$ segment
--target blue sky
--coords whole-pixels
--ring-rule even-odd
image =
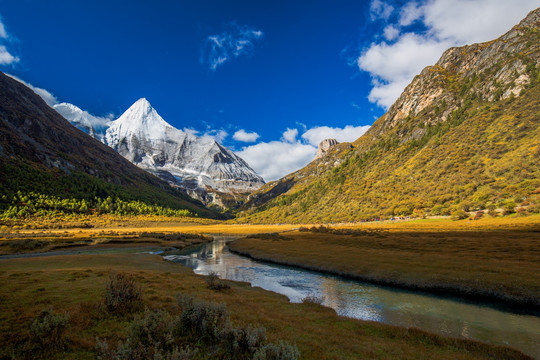
[[[515,2],[493,0],[371,1],[221,1],[133,1],[0,0],[0,69],[50,93],[59,101],[72,103],[96,116],[118,116],[139,98],[146,97],[166,121],[180,129],[188,128],[215,137],[225,145],[235,150],[269,181],[305,165],[312,159],[318,142],[326,137],[335,137],[342,141],[352,141],[363,133],[399,95],[405,86],[424,66],[434,63],[449,46],[489,40],[502,34],[540,4],[539,0],[522,0]]]

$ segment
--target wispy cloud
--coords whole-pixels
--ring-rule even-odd
[[[21,79],[13,75],[9,74],[6,73],[6,75],[23,84],[28,87],[32,90],[44,100],[48,105],[52,107],[57,104],[59,103],[56,97],[50,92],[42,88],[37,87],[32,85],[33,84],[28,83]]]
[[[375,42],[364,48],[356,63],[360,69],[371,74],[373,81],[373,87],[368,97],[370,101],[384,108],[390,107],[407,85],[425,67],[435,63],[446,49],[453,46],[460,46],[471,43],[488,41],[500,36],[525,17],[528,12],[538,7],[538,0],[520,0],[519,6],[510,1],[476,0],[437,0],[409,2],[402,6],[396,1],[372,0],[370,10],[372,20],[384,19],[386,21],[382,30],[383,41]],[[410,26],[414,24],[421,26]],[[417,31],[421,27],[421,32]]]
[[[240,129],[233,134],[233,139],[237,141],[244,142],[248,143],[257,141],[257,139],[261,136],[255,132],[247,132],[243,129]]]
[[[211,137],[212,138],[219,143],[222,143],[228,136],[229,135],[228,132],[223,129],[218,129],[220,130],[207,130],[204,134],[203,136]]]
[[[19,57],[13,55],[12,51],[6,47],[13,41],[13,37],[9,35],[1,18],[0,19],[0,65],[11,65],[19,62],[20,61]]]
[[[387,2],[380,0],[373,0],[370,5],[370,12],[371,18],[372,20],[383,19],[385,20],[389,18],[394,10],[394,6],[393,6],[388,2]]]
[[[226,26],[226,30],[219,34],[207,36],[202,52],[201,59],[201,63],[207,64],[211,70],[215,71],[217,68],[225,63],[242,55],[252,55],[254,48],[254,43],[263,37],[263,32],[250,27],[232,22]]]

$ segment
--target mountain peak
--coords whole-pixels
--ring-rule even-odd
[[[135,134],[146,134],[151,138],[163,138],[164,134],[168,129],[172,129],[172,126],[165,121],[157,112],[146,98],[140,98],[130,107],[116,120],[111,123],[111,128],[119,128],[124,135],[128,133]]]
[[[135,106],[147,108],[152,108],[152,107],[149,101],[144,97],[143,97],[139,99],[131,106]]]
[[[158,118],[164,121],[155,110],[147,99],[143,97],[139,99],[129,107],[119,119],[123,117],[127,114],[129,114],[129,118],[141,121],[143,121],[148,118]]]

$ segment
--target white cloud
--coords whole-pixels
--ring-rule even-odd
[[[13,55],[11,50],[8,49],[5,44],[0,45],[0,65],[9,65],[17,63],[20,61],[19,57]],[[3,43],[9,43],[12,38],[8,33],[1,19],[0,20],[0,38]]]
[[[241,26],[235,23],[229,23],[226,31],[216,35],[211,35],[207,37],[201,56],[201,63],[207,63],[211,70],[215,70],[226,62],[242,55],[251,55],[254,48],[254,42],[263,37],[263,32],[246,26]]]
[[[298,129],[294,128],[293,129],[287,128],[287,130],[283,133],[282,138],[285,142],[292,143],[296,142],[296,139],[298,135]]]
[[[111,123],[111,117],[96,117],[74,105],[69,103],[59,103],[52,106],[55,110],[71,123],[78,127],[98,129],[106,127]]]
[[[313,160],[316,154],[317,148],[311,145],[298,142],[291,143],[286,141],[273,141],[269,142],[264,142],[243,148],[241,151],[235,153],[242,158],[260,175],[267,181],[275,180],[280,178],[303,167]]]
[[[331,138],[335,139],[339,142],[352,142],[356,140],[366,132],[371,126],[354,126],[348,125],[343,128],[336,128],[325,126],[321,126],[312,128],[306,131],[301,137],[305,140],[310,144],[314,146],[318,146],[321,141]]]
[[[244,129],[240,129],[233,134],[233,139],[242,142],[255,142],[261,136],[255,132],[246,132]]]
[[[8,38],[8,35],[4,25],[2,21],[0,19],[0,38],[4,38],[4,39]]]
[[[407,26],[411,24],[422,16],[422,10],[416,2],[411,2],[409,3],[408,3],[402,8],[400,12],[399,25],[402,26]]]
[[[7,65],[19,62],[19,58],[15,56],[14,56],[9,52],[5,46],[1,45],[0,46],[0,65]]]
[[[223,130],[224,129],[221,129],[217,130],[211,130],[206,132],[203,136],[211,137],[212,138],[219,143],[222,143],[228,135],[227,131]],[[196,130],[192,130],[194,135],[195,133],[196,135]]]
[[[395,43],[388,43],[384,42],[377,44],[372,44],[358,59],[358,65],[360,69],[369,72],[374,79],[373,88],[369,95],[369,101],[377,103],[380,107],[388,108],[399,96],[411,79],[417,74],[427,65],[435,63],[445,49],[453,45],[451,41],[439,41],[412,33],[407,33],[399,37]]]
[[[20,82],[31,89],[45,101],[51,107],[58,103],[57,99],[53,94],[46,90],[38,87],[36,87],[24,81],[13,75],[9,74],[5,74],[15,80]]]
[[[503,34],[525,17],[527,13],[540,5],[539,0],[520,0],[519,6],[510,1],[476,0],[431,0],[419,4],[415,2],[409,3],[401,8],[397,23],[387,25],[383,31],[386,41],[371,43],[356,60],[359,68],[370,73],[373,79],[373,88],[369,95],[369,100],[387,109],[399,96],[408,83],[426,66],[434,64],[446,49],[453,46],[461,46],[469,43],[489,41]],[[380,14],[379,18],[388,13],[388,18],[393,10],[383,10],[393,6],[379,0],[374,0],[371,4],[371,14]],[[421,33],[403,31],[403,28],[416,21],[420,21],[428,30]],[[397,29],[402,34],[392,38],[395,32],[390,27]]]
[[[386,39],[390,41],[393,40],[399,36],[400,30],[392,25],[389,25],[385,27],[383,31],[383,35]]]
[[[334,138],[341,142],[350,142],[355,140],[362,135],[369,129],[369,126],[353,126],[349,125],[342,128],[336,128],[325,126],[315,127],[305,131],[298,140],[299,131],[295,128],[286,130],[279,141],[263,142],[253,145],[245,147],[235,153],[245,160],[253,169],[267,181],[272,181],[278,179],[303,167],[313,160],[316,154],[318,145],[322,140],[329,138]]]
[[[489,41],[496,38],[505,33],[526,16],[528,12],[540,6],[540,0],[519,0],[519,2],[509,1],[477,0],[436,0],[428,3],[422,7],[424,22],[437,37],[454,39],[461,44]]]
[[[370,6],[370,13],[372,20],[380,19],[384,19],[385,20],[389,18],[392,13],[394,9],[394,7],[386,2],[385,2],[381,0],[373,0]]]

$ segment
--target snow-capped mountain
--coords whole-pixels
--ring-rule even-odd
[[[264,185],[264,180],[242,159],[210,137],[200,136],[174,128],[163,119],[145,98],[137,101],[116,120],[103,124],[102,118],[97,118],[75,107],[64,106],[57,110],[76,126],[113,148],[130,161],[141,168],[153,173],[173,185],[184,189],[191,195],[206,203],[223,204],[223,194],[234,195],[253,191]]]

